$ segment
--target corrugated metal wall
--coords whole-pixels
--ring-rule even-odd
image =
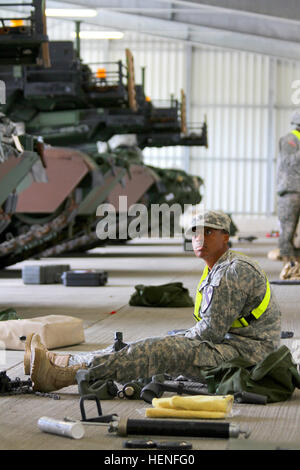
[[[134,56],[136,82],[141,83],[141,68],[146,67],[145,92],[153,101],[169,99],[171,95],[179,99],[181,87],[187,92],[189,121],[200,124],[207,115],[209,138],[209,148],[196,147],[190,148],[174,147],[144,150],[144,158],[146,163],[167,168],[182,168],[205,179],[204,202],[206,207],[225,210],[234,214],[253,215],[270,215],[276,212],[275,178],[278,138],[289,130],[290,115],[297,106],[292,102],[292,94],[297,91],[291,87],[294,81],[300,79],[300,64],[245,52],[220,50],[209,47],[191,47],[179,42],[162,40],[150,36],[127,33],[122,41],[81,41],[81,57],[85,63],[107,61],[125,61],[125,48],[129,48]],[[69,39],[75,28],[74,22],[48,19],[48,32],[50,39]],[[92,28],[81,25],[82,30]]]
[[[266,182],[268,175],[268,109],[269,59],[265,57],[242,52],[225,52],[196,48],[193,53],[193,82],[191,116],[192,120],[198,119],[205,110],[209,127],[209,150],[193,148],[191,154],[191,172],[202,174],[205,180],[205,203],[207,207],[218,208],[235,213],[256,214],[267,211]]]

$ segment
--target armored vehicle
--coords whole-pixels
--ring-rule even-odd
[[[80,249],[84,250],[118,239],[127,239],[129,235],[127,230],[129,215],[122,205],[125,199],[128,207],[138,202],[150,207],[152,203],[159,201],[170,204],[177,200],[183,205],[187,201],[192,204],[200,202],[201,178],[194,178],[178,170],[163,170],[148,166],[143,163],[140,149],[149,146],[186,145],[207,145],[206,122],[198,134],[189,135],[186,129],[184,104],[172,99],[169,107],[156,107],[145,97],[143,86],[135,85],[132,53],[126,49],[126,67],[120,62],[113,64],[117,72],[110,72],[102,66],[95,73],[78,58],[72,42],[48,42],[48,54],[44,48],[35,48],[28,54],[12,40],[16,52],[0,65],[0,79],[6,83],[7,99],[1,111],[14,122],[22,122],[27,135],[31,136],[32,141],[40,144],[42,160],[47,180],[41,177],[19,192],[9,224],[4,226],[0,234],[0,267],[4,267],[34,256],[49,256]],[[104,203],[115,209],[116,223],[108,229],[106,238],[99,236],[99,220],[103,220],[103,214],[99,209]],[[41,31],[32,27],[16,33],[36,35]],[[38,40],[45,45],[45,36],[41,35]],[[118,135],[119,145],[111,145]],[[29,64],[27,55],[35,58]],[[180,198],[174,195],[180,187]],[[45,34],[44,15],[42,21]],[[4,172],[2,180],[7,180]],[[32,13],[31,20],[36,18]]]
[[[182,145],[186,146],[193,145],[207,146],[207,134],[206,121],[200,128],[189,131],[186,121],[185,96],[181,90],[181,102],[173,98],[162,106],[156,106],[145,96],[144,86],[135,84],[133,58],[130,50],[126,49],[126,65],[121,62],[99,64],[99,68],[94,72],[78,58],[71,41],[49,41],[49,55],[52,67],[22,65],[18,68],[11,66],[0,66],[0,79],[7,83],[7,103],[3,110],[12,120],[24,122],[27,133],[42,136],[45,142],[52,145],[67,146],[89,152],[97,151],[97,141],[109,141],[115,134],[137,134],[137,143],[140,148]]]
[[[16,209],[18,194],[34,181],[41,182],[47,181],[45,165],[43,158],[43,145],[42,140],[25,133],[24,123],[11,121],[8,116],[1,112],[0,119],[0,234],[5,231],[12,221],[12,215]],[[31,10],[25,18],[20,19],[2,18],[0,29],[0,64],[10,66],[26,64],[39,64],[46,67],[50,65],[49,58],[44,9],[44,2],[34,0],[30,6]],[[0,103],[5,107],[8,83],[2,79],[0,83]]]

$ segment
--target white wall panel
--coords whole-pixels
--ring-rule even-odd
[[[211,49],[196,48],[193,55],[193,63],[192,120],[199,121],[205,111],[207,115],[209,138],[209,150],[194,148],[191,153],[191,172],[203,176],[206,183],[204,202],[207,207],[217,209],[222,209],[232,213],[247,214],[265,214],[270,210],[267,206],[266,190],[268,177],[269,153],[268,135],[269,131],[269,57],[235,51],[231,52],[222,52]],[[271,165],[275,166],[275,154]]]

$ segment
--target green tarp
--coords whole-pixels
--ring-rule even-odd
[[[265,359],[254,366],[249,364],[247,360],[240,358],[224,363],[214,368],[207,368],[204,373],[205,381],[208,387],[208,393],[227,394],[233,394],[237,392],[245,391],[265,395],[269,403],[283,401],[290,398],[295,389],[300,387],[300,376],[297,369],[297,365],[293,361],[290,350],[284,345],[268,355]]]
[[[129,305],[134,306],[157,307],[194,307],[194,300],[190,297],[188,289],[184,288],[182,282],[176,282],[155,286],[135,285],[136,292],[130,297]]]

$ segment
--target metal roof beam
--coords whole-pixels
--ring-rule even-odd
[[[232,6],[235,2],[230,0],[224,1],[209,0],[201,1],[201,8],[186,9],[187,5],[200,5],[200,3],[192,0],[187,1],[181,0],[171,0],[150,1],[146,4],[150,12],[145,12],[145,3],[138,0],[127,1],[126,6],[119,0],[102,1],[90,0],[56,2],[48,0],[47,4],[48,8],[57,3],[61,6],[72,5],[98,8],[99,13],[97,17],[83,20],[84,22],[107,28],[117,28],[127,31],[133,31],[190,43],[197,46],[205,44],[218,47],[247,51],[296,60],[300,60],[300,51],[299,22],[278,18],[255,15],[246,16],[243,12],[232,15],[224,6],[222,12],[217,9],[210,10],[211,4],[227,4]],[[134,14],[125,12],[124,8],[131,12],[130,8],[141,8],[142,14]],[[168,5],[167,13],[160,12],[163,5]],[[123,8],[121,12],[116,10],[117,6]],[[248,2],[241,2],[242,7]],[[257,1],[251,0],[255,6]],[[158,10],[150,10],[156,6]],[[174,10],[171,5],[177,6]],[[203,3],[208,4],[203,8]]]
[[[193,7],[193,6],[202,7],[212,7],[238,13],[242,13],[252,15],[261,15],[269,17],[276,17],[282,19],[296,20],[300,22],[300,7],[299,0],[221,0],[159,0],[166,4],[173,3],[179,5]]]

